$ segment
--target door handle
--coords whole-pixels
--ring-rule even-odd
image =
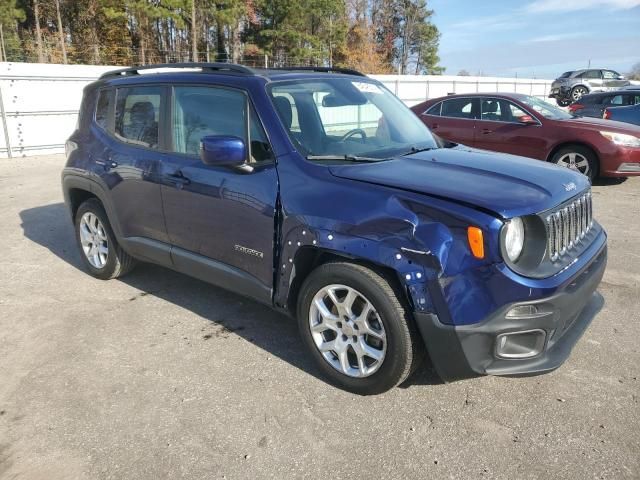
[[[482,134],[489,134],[493,133],[493,131],[489,129],[485,128],[482,130]]]
[[[190,179],[184,176],[181,171],[177,171],[176,173],[172,174],[168,174],[166,177],[169,183],[171,183],[179,189],[186,185],[191,184]]]
[[[435,123],[431,125],[431,129],[435,130],[436,129],[440,126],[436,123]]]

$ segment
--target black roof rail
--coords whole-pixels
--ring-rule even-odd
[[[99,78],[102,79],[121,76],[138,75],[141,70],[148,70],[170,68],[199,68],[203,71],[227,71],[247,75],[255,75],[255,72],[249,68],[238,64],[227,63],[184,62],[186,63],[176,63],[154,64],[132,67],[109,71],[101,75]]]
[[[304,71],[323,72],[328,73],[332,72],[360,76],[365,77],[366,75],[356,70],[347,68],[337,67],[305,66],[301,66],[297,67],[293,66],[294,67],[283,67],[269,68],[268,70],[296,71]]]

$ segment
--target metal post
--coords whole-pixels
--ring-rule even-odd
[[[7,150],[8,158],[12,158],[12,150],[11,150],[9,134],[7,119],[5,111],[3,101],[2,94],[1,81],[0,84],[0,115],[2,119],[5,141]]]

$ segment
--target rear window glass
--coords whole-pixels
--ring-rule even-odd
[[[433,106],[428,109],[425,113],[425,114],[435,116],[440,116],[441,112],[442,102],[440,102]]]
[[[127,142],[151,148],[158,148],[159,120],[162,87],[155,87],[146,86],[142,87],[134,87],[118,88],[117,93],[115,128],[116,135]]]
[[[469,98],[459,98],[455,99],[447,100],[442,103],[441,117],[442,116],[458,118],[466,118],[470,119],[473,118],[472,109],[473,99]]]
[[[108,128],[107,127],[108,121],[108,112],[109,108],[110,92],[107,90],[101,90],[99,94],[96,106],[95,119],[97,125],[104,129]]]

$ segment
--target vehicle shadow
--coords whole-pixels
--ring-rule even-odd
[[[627,181],[628,177],[599,177],[593,180],[593,186],[600,186],[619,185]]]
[[[140,297],[152,295],[195,313],[218,327],[215,335],[236,335],[315,377],[321,378],[320,373],[300,342],[296,321],[265,306],[241,296],[163,267],[141,263],[129,274],[115,281],[121,281],[139,290],[139,293],[122,301],[133,301]],[[19,213],[25,237],[38,244],[45,247],[60,259],[80,270],[85,271],[75,238],[68,210],[62,202],[23,210]],[[404,388],[414,385],[435,385],[443,383],[432,369],[426,364],[420,368],[403,384]],[[202,338],[206,339],[212,335],[205,333]]]

